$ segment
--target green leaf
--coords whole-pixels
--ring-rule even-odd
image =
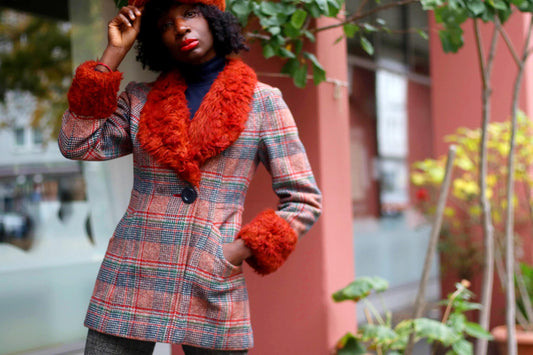
[[[284,47],[280,47],[279,50],[279,54],[281,57],[288,58],[295,58],[294,52],[293,54],[290,50],[289,50]]]
[[[347,38],[352,38],[359,29],[359,26],[351,23],[346,23],[348,24],[343,25],[343,30]]]
[[[260,10],[263,14],[272,16],[277,14],[277,8],[276,4],[269,1],[262,1],[260,4]]]
[[[306,30],[303,32],[305,37],[309,39],[311,42],[315,42],[316,40],[316,39],[314,35],[314,34],[307,30]]]
[[[360,43],[362,47],[365,52],[372,56],[374,54],[374,50],[373,46],[369,40],[366,37],[362,36],[361,35]]]
[[[367,353],[366,347],[359,340],[355,335],[351,333],[347,333],[338,341],[336,346],[337,350],[336,355],[361,355]]]
[[[299,66],[299,62],[298,59],[295,58],[293,59],[288,60],[281,70],[281,73],[291,75],[289,76],[294,77],[294,73],[295,73]]]
[[[328,9],[329,11],[328,4],[327,0],[315,0],[315,2],[321,11],[322,14],[328,14]]]
[[[303,47],[303,41],[301,39],[297,39],[293,42],[294,44],[294,52],[296,55],[300,54]]]
[[[462,47],[464,43],[462,34],[464,34],[460,27],[459,28],[455,28],[451,30],[443,30],[439,31],[439,35],[443,49],[447,53],[451,52],[455,53]]]
[[[512,3],[522,12],[533,12],[533,1],[529,0],[512,0]]]
[[[116,7],[120,9],[121,8],[128,5],[128,0],[114,0],[115,2]]]
[[[388,287],[388,283],[385,279],[378,277],[360,277],[354,281],[344,288],[336,292],[332,296],[335,302],[339,302],[347,300],[351,300],[356,302],[363,298],[367,297],[372,291],[378,292],[384,292]]]
[[[293,74],[293,81],[295,85],[296,86],[300,88],[305,88],[307,81],[307,66],[306,64],[302,64],[297,68]]]
[[[445,0],[421,0],[421,3],[423,7],[423,10],[427,10],[426,11],[430,10],[434,10],[444,5]]]
[[[415,333],[418,337],[422,338],[426,338],[433,341],[438,341],[446,345],[450,345],[456,341],[457,337],[450,327],[447,326],[438,321],[426,318],[419,318],[414,320]]]
[[[512,9],[510,8],[506,8],[508,9],[497,11],[497,14],[501,23],[504,25],[512,13]]]
[[[337,44],[342,41],[345,37],[343,34],[342,36],[340,36],[335,40],[333,44]]]
[[[312,64],[313,76],[313,80],[315,85],[317,85],[326,80],[326,73],[324,69],[317,59],[313,54],[306,52],[305,51],[304,56],[304,57],[310,60]]]
[[[365,324],[360,327],[361,336],[363,341],[371,341],[375,343],[381,344],[391,342],[399,336],[392,329],[386,326],[369,324]]]
[[[366,32],[377,32],[378,30],[379,29],[374,26],[370,24],[366,23],[364,23],[363,25],[363,29],[364,28]]]
[[[486,10],[484,2],[481,0],[471,0],[465,2],[466,8],[470,11],[473,16],[474,17],[478,17]]]
[[[464,314],[451,314],[447,323],[448,323],[455,332],[459,334],[462,334],[465,328],[466,318]]]
[[[320,63],[314,54],[308,52],[304,52],[304,57],[310,60],[314,66],[315,66],[323,70],[324,70]]]
[[[307,17],[307,12],[301,9],[297,9],[292,15],[290,21],[292,25],[294,28],[299,29],[303,26]]]
[[[270,43],[274,46],[280,47],[286,44],[284,43],[286,42],[284,37],[280,35],[273,35],[270,40]]]
[[[459,303],[455,303],[454,306],[455,310],[460,312],[464,312],[472,310],[480,310],[484,307],[481,304],[477,303],[463,301]],[[444,302],[447,303],[447,302],[448,301]]]
[[[464,339],[462,339],[452,344],[452,348],[457,354],[462,355],[469,355],[473,354],[473,347],[471,343]]]
[[[306,7],[308,11],[311,15],[314,18],[318,18],[322,16],[322,14],[321,10],[317,4],[317,3],[313,1],[307,6]]]
[[[271,44],[267,43],[263,45],[263,56],[267,59],[272,57],[276,54],[275,50]]]
[[[235,1],[231,7],[230,10],[237,18],[242,26],[246,26],[247,22],[248,22],[248,18],[252,11],[252,9],[250,5],[250,2],[246,1]]]
[[[338,14],[342,7],[342,3],[341,1],[331,0],[327,0],[328,9],[327,16],[330,17],[334,17]]]
[[[429,38],[427,33],[425,31],[418,29],[417,32],[420,36],[421,37],[426,40],[428,40],[428,38]]]
[[[492,335],[480,325],[476,323],[470,322],[466,322],[464,331],[469,335],[476,338],[491,340],[493,339]]]
[[[318,67],[313,65],[312,69],[313,71],[313,81],[316,86],[322,82],[326,81],[326,72],[322,69]]]
[[[289,22],[284,25],[283,30],[284,35],[290,38],[299,38],[301,35],[301,30],[294,27],[291,22]]]
[[[502,0],[487,0],[486,3],[493,7],[496,10],[500,10],[504,11],[508,9],[509,8],[506,2]]]
[[[279,26],[272,26],[274,27],[269,27],[267,30],[273,35],[277,35],[281,33],[281,30]]]

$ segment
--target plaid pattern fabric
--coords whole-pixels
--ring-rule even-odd
[[[105,333],[140,340],[181,344],[220,350],[238,350],[251,348],[253,344],[247,292],[242,268],[229,263],[223,256],[222,245],[233,241],[240,229],[245,195],[258,164],[263,163],[272,176],[272,186],[280,200],[277,212],[301,237],[320,215],[320,195],[292,116],[278,90],[261,83],[256,86],[251,111],[244,130],[234,144],[204,164],[201,169],[202,177],[196,202],[185,204],[179,196],[183,188],[190,185],[169,168],[161,165],[141,148],[136,138],[140,114],[149,91],[147,84],[131,83],[119,97],[117,111],[106,119],[80,119],[71,110],[65,113],[59,139],[60,149],[67,158],[82,160],[106,160],[134,153],[134,184],[128,208],[115,230],[99,272],[85,321],[87,327]]]

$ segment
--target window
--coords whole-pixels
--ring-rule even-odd
[[[31,129],[32,135],[32,142],[34,146],[39,147],[40,147],[44,142],[43,132],[41,128],[34,127]]]
[[[25,129],[22,127],[18,127],[14,129],[15,142],[15,146],[17,147],[21,147],[25,146]]]
[[[397,309],[411,305],[417,288],[429,234],[429,227],[421,225],[422,220],[413,208],[414,192],[410,190],[409,171],[412,162],[432,156],[429,62],[428,42],[410,29],[425,29],[428,23],[426,15],[418,2],[407,6],[393,7],[376,15],[372,21],[379,17],[384,20],[393,33],[374,32],[365,34],[376,49],[371,57],[362,50],[357,36],[348,41],[350,94],[350,119],[352,194],[355,252],[355,268],[358,275],[378,275],[389,280],[392,294],[397,290],[404,290],[392,297]],[[439,298],[438,274],[435,262],[432,273],[430,297]],[[348,1],[346,5],[349,13],[355,11],[362,1]],[[376,6],[375,2],[365,2],[364,9]],[[381,6],[393,0],[382,0]]]
[[[77,343],[82,348],[86,330],[83,326],[83,320],[101,259],[117,221],[124,210],[122,190],[128,190],[128,177],[116,172],[128,169],[128,159],[116,162],[93,164],[66,160],[60,153],[54,138],[62,112],[67,108],[66,95],[74,67],[83,59],[96,58],[105,38],[105,22],[101,0],[58,0],[49,2],[35,1],[0,0],[0,95],[4,96],[0,103],[0,234],[0,307],[2,318],[0,325],[0,353],[15,353],[67,344],[69,351],[51,350],[50,353],[70,353]],[[115,11],[110,1],[110,9]]]

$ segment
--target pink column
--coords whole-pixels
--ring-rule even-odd
[[[330,297],[332,293],[352,281],[354,277],[354,269],[350,185],[348,92],[346,87],[337,88],[328,82],[315,87],[310,80],[306,89],[296,89],[289,78],[274,78],[261,73],[279,73],[280,61],[266,60],[260,56],[261,50],[255,45],[245,59],[258,73],[261,81],[280,88],[297,122],[301,138],[307,150],[318,183],[323,193],[323,214],[318,223],[301,240],[286,264],[274,274],[264,277],[258,276],[247,266],[245,270],[248,285],[256,347],[249,353],[254,355],[291,354],[321,355],[330,353],[338,339],[345,333],[355,329],[355,310],[352,304],[335,304]],[[327,31],[318,37],[313,50],[326,69],[329,77],[343,82],[347,80],[346,48],[343,42],[333,45],[341,31]],[[263,209],[276,206],[276,198],[271,191],[269,174],[261,166],[248,193],[245,209],[244,224]],[[180,354],[181,350],[175,347],[173,354]]]

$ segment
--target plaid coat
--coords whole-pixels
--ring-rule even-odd
[[[216,79],[193,119],[189,119],[184,92],[186,85],[178,71],[163,75],[154,83],[130,83],[117,100],[121,72],[101,73],[94,70],[95,62],[84,63],[78,68],[69,93],[69,109],[65,112],[58,144],[65,158],[82,160],[106,160],[134,153],[134,183],[128,208],[115,230],[100,269],[85,321],[87,327],[101,332],[129,338],[225,350],[249,349],[253,346],[248,299],[242,267],[230,264],[224,257],[222,245],[241,237],[254,254],[247,261],[258,273],[267,274],[277,269],[289,255],[297,241],[318,218],[321,208],[321,198],[293,119],[278,90],[258,82],[252,70],[239,60],[229,60],[224,70]],[[272,186],[279,198],[278,211],[266,210],[247,225],[241,227],[244,200],[250,182],[259,163],[263,163],[272,176]]]

